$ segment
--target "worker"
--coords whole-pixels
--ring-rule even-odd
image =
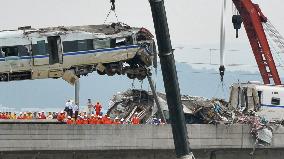
[[[120,123],[120,124],[124,124],[124,118],[121,118]]]
[[[53,119],[53,116],[51,112],[49,112],[47,116],[48,121],[49,120]]]
[[[59,122],[63,122],[65,118],[65,114],[64,111],[61,111],[59,115],[58,114],[57,119]]]
[[[103,124],[103,120],[102,119],[103,117],[99,115],[98,118],[97,124]]]
[[[84,125],[89,124],[89,120],[87,116],[88,115],[84,115],[83,122],[83,124],[86,124]]]
[[[134,117],[132,117],[131,122],[133,125],[137,125],[140,124],[140,120],[138,116],[138,115],[137,111],[134,115]]]
[[[92,103],[91,99],[88,99],[87,106],[88,113],[87,111],[88,118],[89,116],[90,118],[91,114],[93,114],[94,106]]]
[[[39,116],[39,119],[46,119],[45,113],[42,111]]]
[[[11,119],[16,119],[16,114],[14,113],[11,114]]]
[[[118,116],[114,119],[113,124],[118,125],[116,124],[121,124],[120,120],[119,120]]]
[[[24,112],[22,119],[27,120],[28,119],[27,114],[28,113]]]
[[[22,112],[20,112],[18,117],[16,118],[19,119],[23,119],[22,114]],[[4,119],[4,116],[3,117]]]
[[[80,115],[77,116],[76,124],[78,125],[82,125],[83,123],[83,121]]]
[[[104,121],[104,124],[112,124],[113,122],[111,118],[110,117],[106,117]]]
[[[102,107],[100,103],[98,101],[95,106],[96,116],[97,114],[97,116],[101,114],[101,111]]]
[[[71,117],[71,116],[68,116],[66,122],[66,124],[70,125],[75,123],[73,121]]]
[[[73,111],[72,110],[72,102],[71,100],[67,100],[66,104],[65,105],[64,111],[68,113],[67,114],[68,116],[72,116]],[[70,112],[72,111],[72,113]]]
[[[78,116],[79,110],[79,106],[77,104],[73,103],[72,102],[73,106],[72,109],[73,113],[73,117],[74,117],[76,121]]]
[[[93,114],[92,114],[90,119],[89,120],[89,124],[97,124],[98,122],[98,117]]]

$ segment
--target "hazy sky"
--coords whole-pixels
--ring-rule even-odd
[[[109,0],[1,0],[0,18],[2,21],[0,24],[0,28],[5,29],[17,28],[18,26],[29,25],[36,27],[50,26],[67,25],[99,24],[103,22],[110,7]],[[165,1],[172,40],[174,44],[202,45],[207,44],[217,43],[219,40],[220,16],[222,0],[167,0]],[[149,28],[153,31],[152,19],[148,0],[117,0],[117,12],[120,21],[124,22],[132,26],[143,26]],[[253,0],[260,5],[264,13],[273,22],[280,32],[284,33],[284,14],[280,14],[284,4],[283,0]],[[237,42],[248,44],[248,42],[234,39],[234,31],[232,28],[231,20],[232,10],[232,2],[228,0],[228,4],[227,17],[226,16],[228,35],[228,43],[239,43]],[[246,39],[246,35],[241,33],[240,36]]]
[[[176,58],[181,62],[209,62],[209,48],[219,48],[219,42],[220,22],[221,4],[222,0],[165,0],[166,8],[173,47],[182,46],[187,46],[186,50],[176,50]],[[0,29],[15,29],[19,26],[45,27],[51,26],[99,24],[103,23],[107,13],[110,8],[109,0],[1,0],[0,18],[1,20]],[[37,80],[36,82],[30,81],[6,83],[1,83],[0,99],[0,103],[14,105],[34,106],[47,104],[54,106],[64,105],[64,101],[73,96],[73,89],[61,80],[42,80],[44,81]],[[154,33],[150,8],[148,0],[117,0],[117,12],[119,20],[132,26],[145,27],[150,29]],[[227,61],[238,63],[251,63],[255,64],[244,29],[241,30],[239,39],[235,39],[235,32],[231,23],[232,9],[232,2],[228,0],[226,20],[227,40],[227,49],[239,49],[240,51],[235,53],[233,59],[231,55],[226,55]],[[284,34],[284,14],[281,14],[284,4],[284,0],[254,0],[254,2],[259,4],[264,13],[282,34]],[[82,83],[82,95],[84,100],[97,95],[97,83],[91,81],[97,76],[93,76],[88,80],[85,79],[86,83]],[[215,50],[212,59],[213,63],[218,63],[218,57]],[[94,94],[88,96],[90,90],[86,91],[91,83]],[[56,91],[61,93],[55,97],[49,95]],[[201,50],[194,50],[193,47],[201,47]],[[113,93],[117,91],[123,91],[116,87]],[[59,88],[48,87],[53,84]],[[17,97],[10,98],[13,94],[17,94]],[[109,93],[105,98],[112,97]],[[114,20],[114,15],[112,15],[110,20]],[[130,87],[132,81],[127,81]],[[213,66],[216,71],[218,66]],[[240,68],[244,70],[249,70],[242,67]],[[49,100],[45,101],[48,95]],[[178,78],[183,80],[183,77]],[[193,96],[196,93],[192,92]],[[54,98],[54,101],[50,100]]]

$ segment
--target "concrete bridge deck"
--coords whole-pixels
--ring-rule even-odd
[[[0,124],[0,158],[6,159],[23,157],[23,154],[30,155],[37,158],[46,157],[57,158],[56,156],[60,156],[59,158],[66,159],[70,157],[62,157],[60,154],[67,156],[73,154],[73,158],[76,158],[76,154],[80,156],[88,156],[88,154],[95,154],[96,158],[121,158],[140,158],[174,158],[174,147],[170,125],[162,125],[158,126],[152,125],[139,125],[135,126],[131,125],[70,125],[40,124]],[[222,156],[233,158],[244,156],[241,158],[252,158],[249,154],[252,150],[255,142],[250,133],[250,127],[247,125],[233,125],[229,126],[223,125],[188,125],[189,140],[192,148],[199,158],[213,158],[217,156],[218,159]],[[256,150],[255,154],[258,158],[267,157],[277,158],[284,155],[284,127],[276,127],[273,133],[272,145]]]

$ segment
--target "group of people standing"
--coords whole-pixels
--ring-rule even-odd
[[[78,117],[79,110],[79,106],[73,101],[72,100],[68,100],[65,105],[65,107],[64,111],[67,112],[67,116],[71,116],[70,117],[75,119],[75,121]],[[94,114],[98,116],[101,115],[102,107],[102,105],[98,102],[94,105],[91,100],[92,99],[88,99],[87,108],[87,115],[90,116],[92,114]]]

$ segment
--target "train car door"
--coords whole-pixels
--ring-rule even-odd
[[[48,46],[49,51],[50,49],[49,59],[49,63],[50,65],[57,64],[57,63],[62,64],[63,62],[63,51],[62,47],[61,40],[60,36],[49,36],[48,38],[47,36]]]

